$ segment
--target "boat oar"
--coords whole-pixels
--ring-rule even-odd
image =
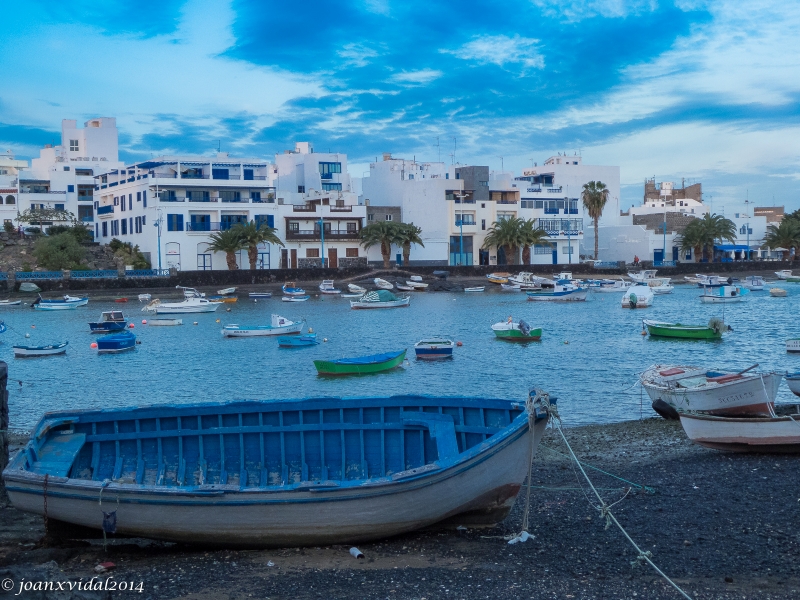
[[[741,375],[759,366],[759,364],[757,363],[753,365],[744,370],[737,373],[736,375]]]

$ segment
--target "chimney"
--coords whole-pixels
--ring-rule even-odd
[[[389,152],[385,152],[382,154],[383,160],[383,161],[387,161],[392,159],[391,153]]]

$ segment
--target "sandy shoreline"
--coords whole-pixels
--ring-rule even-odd
[[[96,564],[108,560],[116,562],[115,580],[143,582],[143,598],[250,598],[513,598],[524,597],[583,598],[679,598],[649,566],[637,563],[634,550],[615,527],[605,531],[603,518],[587,499],[588,490],[578,479],[557,432],[548,430],[533,464],[530,531],[536,538],[510,547],[501,537],[520,529],[524,494],[507,520],[493,530],[432,530],[359,546],[367,559],[353,560],[345,546],[298,549],[251,551],[207,549],[136,540],[115,540],[104,555],[100,542],[54,539],[43,543],[43,519],[22,514],[5,503],[0,511],[0,579],[90,579]],[[652,552],[654,562],[694,598],[795,598],[800,592],[800,564],[797,559],[800,537],[793,526],[800,502],[796,476],[797,456],[729,455],[690,444],[677,422],[651,419],[566,429],[567,438],[583,462],[638,484],[653,488],[654,494],[635,487],[612,511],[641,548]],[[622,497],[630,484],[589,469],[589,476],[610,503]],[[124,597],[124,593],[95,592],[81,597]],[[25,591],[20,597],[48,597]],[[24,444],[23,436],[13,436],[13,443]]]

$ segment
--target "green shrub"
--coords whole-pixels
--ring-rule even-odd
[[[8,220],[9,221],[5,221],[3,226],[5,232],[11,234],[11,233],[15,233],[17,229],[14,225],[12,221]]]
[[[85,226],[79,223],[73,226],[57,225],[50,226],[47,233],[52,236],[64,233],[68,233],[74,237],[80,243],[87,243],[92,241],[93,237],[91,231]]]
[[[71,269],[82,264],[85,254],[85,250],[78,242],[72,234],[66,232],[52,236],[39,238],[35,244],[34,253],[41,267],[50,270],[56,270]]]
[[[122,259],[124,265],[132,265],[134,269],[148,269],[152,267],[149,262],[140,251],[138,245],[135,246],[130,243],[123,242],[114,237],[108,245],[114,252],[115,256]]]

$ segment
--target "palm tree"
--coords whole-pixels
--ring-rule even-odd
[[[422,229],[416,226],[412,223],[399,223],[396,243],[402,246],[403,264],[407,266],[409,263],[410,250],[411,244],[416,244],[425,247],[420,236]]]
[[[772,225],[768,226],[764,242],[770,249],[779,248],[783,248],[783,260],[789,260],[790,253],[789,249],[794,247],[796,249],[795,254],[795,261],[798,257],[797,249],[800,245],[800,223],[794,219],[784,217],[778,226]]]
[[[523,264],[531,264],[530,255],[530,247],[540,245],[552,245],[546,240],[549,236],[545,230],[537,226],[535,219],[525,220],[522,230],[523,236],[523,247],[522,260]]]
[[[226,260],[229,270],[237,270],[238,266],[236,262],[236,253],[240,250],[246,247],[247,243],[243,241],[236,227],[215,233],[210,236],[210,241],[208,249],[214,252],[224,252],[226,255]]]
[[[713,256],[713,248],[717,241],[727,241],[734,243],[737,237],[737,232],[735,224],[730,220],[721,215],[706,213],[700,221],[700,227],[702,232],[703,248],[704,258],[706,254],[706,249],[710,249],[709,256]]]
[[[495,221],[488,231],[482,247],[486,249],[491,247],[504,248],[509,264],[516,264],[518,249],[524,246],[526,241],[525,230],[525,220],[517,217],[509,217]]]
[[[380,245],[381,253],[385,269],[390,268],[391,245],[398,242],[398,224],[391,221],[379,221],[364,227],[361,231],[361,245],[366,249],[376,245]]]
[[[274,243],[284,247],[283,243],[276,234],[276,229],[269,226],[265,223],[258,224],[252,220],[245,224],[240,223],[231,229],[236,231],[243,245],[247,249],[250,269],[255,270],[257,265],[258,255],[258,245],[262,243]]]
[[[603,211],[609,197],[609,193],[605,184],[599,181],[591,181],[584,185],[581,196],[583,204],[594,224],[594,259],[598,260],[599,249],[598,230],[598,223]]]
[[[693,219],[686,227],[681,235],[676,241],[680,244],[680,248],[682,252],[692,251],[694,256],[694,262],[699,262],[701,257],[702,251],[705,244],[705,240],[702,221],[699,219]]]

